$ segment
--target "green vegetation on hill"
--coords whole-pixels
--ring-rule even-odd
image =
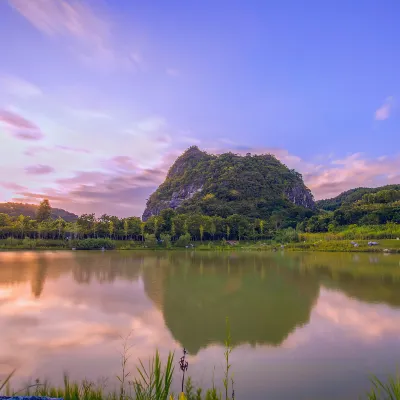
[[[21,203],[8,202],[4,203],[0,203],[0,213],[5,214],[11,217],[18,217],[21,215],[28,217],[32,219],[36,218],[37,211],[39,206],[37,205]],[[51,213],[50,217],[53,219],[61,218],[67,222],[71,222],[77,220],[78,216],[65,210],[56,208],[51,208]]]
[[[360,188],[347,191],[332,199],[317,202],[319,213],[304,221],[298,227],[300,230],[308,232],[324,232],[337,230],[341,227],[355,224],[364,226],[391,223],[400,223],[400,185],[390,185],[372,189],[364,188]]]
[[[331,199],[320,200],[316,202],[317,208],[328,211],[334,211],[342,206],[348,206],[360,200],[367,194],[375,194],[382,191],[389,190],[400,191],[400,185],[387,185],[382,187],[372,188],[357,188],[346,191]]]
[[[170,169],[165,181],[149,199],[143,216],[144,220],[160,215],[161,211],[168,208],[175,209],[178,214],[201,214],[207,216],[216,216],[224,218],[236,214],[253,219],[259,218],[266,219],[279,213],[281,219],[287,218],[297,221],[311,215],[314,207],[313,197],[309,189],[304,185],[301,175],[295,171],[289,169],[271,154],[241,156],[231,153],[212,155],[199,150],[196,146],[192,146],[177,159]]]

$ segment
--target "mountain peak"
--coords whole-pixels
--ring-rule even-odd
[[[144,221],[154,215],[158,215],[163,209],[171,208],[180,213],[199,213],[207,215],[217,215],[224,217],[234,214],[246,215],[252,218],[267,218],[276,210],[290,209],[297,206],[311,209],[315,207],[313,197],[309,189],[305,186],[300,174],[295,174],[277,159],[271,155],[251,156],[241,156],[231,153],[226,153],[219,155],[212,155],[200,150],[197,146],[191,146],[180,156],[176,160],[170,169],[165,182],[149,197],[143,217]]]

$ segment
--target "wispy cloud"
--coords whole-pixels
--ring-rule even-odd
[[[158,131],[166,126],[166,122],[164,118],[155,116],[156,117],[150,117],[137,123],[137,129],[138,129],[145,132],[154,132]]]
[[[15,113],[5,110],[0,110],[0,125],[2,125],[15,137],[19,139],[26,140],[38,140],[42,138],[43,134],[37,126],[30,121]]]
[[[82,62],[93,67],[106,68],[137,68],[142,59],[137,51],[127,50],[120,50],[112,34],[112,25],[110,21],[99,9],[100,2],[93,3],[93,8],[86,2],[74,0],[37,0],[33,1],[19,0],[9,0],[10,4],[37,29],[48,36],[65,38],[71,42],[73,50]]]
[[[61,150],[67,151],[68,152],[81,153],[90,154],[90,152],[88,149],[73,147],[61,145],[56,145],[55,148]]]
[[[27,173],[33,175],[43,175],[48,174],[54,172],[54,168],[52,167],[51,166],[38,164],[39,165],[34,165],[25,167],[26,174]]]
[[[388,97],[382,105],[375,112],[375,120],[379,120],[380,121],[385,120],[389,118],[393,110],[393,97]]]
[[[175,68],[169,68],[166,70],[166,74],[172,77],[179,77],[181,74],[180,70],[179,70]]]
[[[2,75],[0,78],[0,82],[2,90],[16,97],[27,99],[28,98],[37,97],[43,94],[41,89],[37,86],[32,83],[18,77],[11,75]]]
[[[0,182],[0,186],[6,189],[14,191],[23,191],[28,189],[24,186],[17,184],[13,182]]]
[[[98,110],[84,109],[71,109],[70,112],[71,114],[80,118],[89,119],[101,119],[99,120],[107,119],[111,119],[111,116],[106,112]]]

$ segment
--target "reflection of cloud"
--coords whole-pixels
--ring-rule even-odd
[[[378,339],[385,335],[400,335],[400,315],[396,311],[391,309],[386,306],[378,305],[366,304],[350,298],[339,292],[328,291],[324,290],[322,293],[314,311],[317,315],[330,323],[339,327],[349,332],[349,334],[357,336],[358,338],[367,340]]]

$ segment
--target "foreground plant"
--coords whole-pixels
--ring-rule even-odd
[[[182,378],[181,389],[181,393],[185,392],[184,391],[184,385],[185,373],[188,369],[188,363],[186,360],[186,356],[187,352],[185,348],[183,350],[183,355],[181,358],[179,363],[180,369],[182,372]]]
[[[133,386],[135,394],[135,399],[140,400],[167,400],[169,395],[172,382],[172,377],[174,369],[173,362],[174,354],[170,352],[165,367],[162,366],[158,350],[155,355],[149,363],[148,367],[146,368],[141,360],[139,360],[140,365],[137,369],[139,376],[138,380],[137,378],[131,383]]]
[[[400,400],[400,376],[398,375],[394,377],[391,375],[386,383],[382,381],[375,376],[371,379],[373,386],[371,391],[368,395],[368,400]]]
[[[8,388],[8,385],[10,380],[14,374],[16,370],[14,369],[6,378],[3,382],[1,380],[0,383],[0,393],[2,392],[3,388]]]

